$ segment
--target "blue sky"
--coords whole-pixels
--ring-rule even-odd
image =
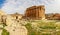
[[[37,6],[41,5],[45,5],[46,11],[46,13],[60,13],[60,0],[0,0],[0,9],[7,13],[11,14],[12,13],[18,12],[19,13],[24,14],[24,13],[26,9],[26,8],[36,5]]]
[[[0,9],[2,7],[5,0],[0,0]]]

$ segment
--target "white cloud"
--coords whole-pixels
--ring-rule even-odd
[[[48,11],[48,9],[52,6],[49,6],[50,3],[52,3],[52,0],[6,0],[6,2],[4,3],[4,6],[1,9],[4,10],[5,12],[7,12],[7,13],[14,13],[14,12],[24,13],[27,7],[27,8],[34,5],[41,5],[42,4],[42,5],[47,5],[47,11]],[[48,5],[47,4],[48,4]]]
[[[60,0],[55,0],[53,4],[50,4],[46,5],[46,12],[49,13],[60,13]]]
[[[31,6],[35,4],[34,1],[27,0],[29,1],[23,0],[6,0],[6,4],[5,2],[4,5],[1,9],[8,13],[13,13],[19,11],[17,12],[23,13],[27,7]]]

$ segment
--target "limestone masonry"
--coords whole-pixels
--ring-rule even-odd
[[[45,6],[43,5],[39,6],[34,6],[27,8],[26,13],[25,11],[25,16],[32,19],[32,18],[35,19],[45,19]]]

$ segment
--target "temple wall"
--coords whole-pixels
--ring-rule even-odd
[[[25,13],[25,16],[30,18],[41,19],[45,18],[45,6],[41,5],[43,6],[33,6],[29,8],[28,7]]]

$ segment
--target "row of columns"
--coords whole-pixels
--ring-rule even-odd
[[[29,17],[33,18],[37,18],[35,19],[40,18],[42,18],[40,19],[45,18],[45,8],[42,6],[38,6],[40,7],[30,8],[32,9],[27,9],[25,14],[27,15],[25,16],[31,18]]]

